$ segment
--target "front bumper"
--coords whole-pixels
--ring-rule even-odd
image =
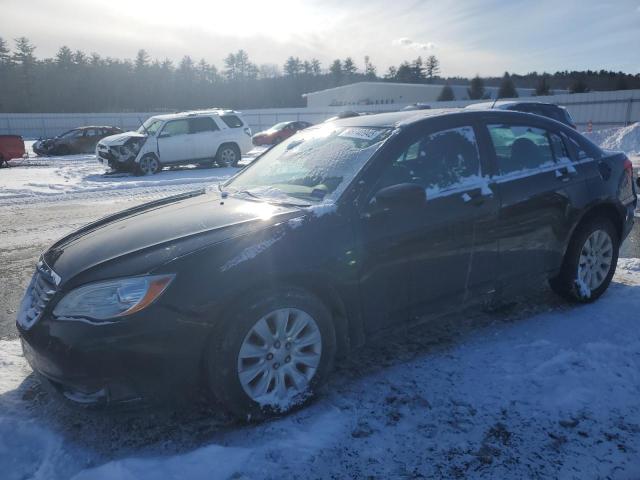
[[[121,151],[122,146],[110,147],[100,144],[96,148],[96,158],[99,162],[104,164],[115,170],[132,169],[135,165],[135,160],[137,155],[132,152],[128,155],[123,155]]]
[[[49,317],[42,317],[33,327],[26,329],[18,324],[25,357],[33,369],[37,373],[66,398],[75,404],[99,406],[103,405],[168,403],[196,395],[200,386],[202,355],[208,334],[204,326],[175,322],[158,316],[169,312],[153,312],[151,306],[148,312],[144,312],[117,323],[99,325],[76,321],[62,321]]]

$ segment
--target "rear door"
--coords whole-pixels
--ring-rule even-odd
[[[194,159],[211,159],[215,157],[219,144],[218,140],[220,137],[220,130],[213,118],[206,116],[202,117],[189,118],[190,137],[191,147],[193,150]]]
[[[563,134],[544,124],[506,122],[502,123],[489,123],[487,127],[493,150],[497,174],[493,179],[494,188],[500,199],[499,228],[499,277],[503,287],[517,287],[525,283],[538,281],[541,277],[558,268],[561,261],[567,236],[572,224],[572,217],[575,213],[575,205],[584,197],[586,181],[585,173],[579,171],[571,161]]]
[[[189,119],[180,119],[166,122],[161,131],[158,137],[158,154],[161,163],[168,163],[179,162],[193,159],[195,155],[189,133]]]

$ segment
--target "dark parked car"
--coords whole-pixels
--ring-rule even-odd
[[[541,102],[503,101],[498,101],[496,102],[486,102],[468,105],[465,109],[497,109],[517,111],[545,116],[565,124],[576,130],[576,126],[571,116],[565,107],[559,106],[554,104]]]
[[[22,158],[26,156],[24,142],[22,137],[18,135],[0,135],[0,167],[7,165],[9,160],[16,158]]]
[[[252,138],[253,144],[257,146],[270,145],[275,145],[299,131],[312,126],[311,123],[303,121],[292,121],[288,122],[282,122],[275,125],[267,130],[256,133]]]
[[[36,154],[42,156],[50,156],[89,153],[95,152],[96,144],[102,139],[109,136],[122,133],[122,130],[116,127],[104,126],[89,126],[73,129],[53,138],[47,139],[40,139],[33,144],[33,149]]]
[[[359,116],[362,114],[354,111],[343,111],[341,112],[340,112],[336,115],[329,118],[324,121],[325,123],[340,119],[350,118]]]
[[[431,109],[431,107],[429,104],[421,103],[414,103],[403,108],[402,110],[406,111],[410,111],[421,110]]]
[[[428,110],[355,117],[311,128],[276,146],[214,192],[192,192],[142,205],[94,222],[58,241],[42,255],[16,320],[29,364],[69,399],[85,404],[162,400],[203,388],[238,416],[255,418],[302,404],[326,380],[335,358],[362,344],[373,333],[526,291],[532,283],[549,280],[554,290],[571,301],[592,302],[606,290],[615,271],[619,246],[632,227],[636,200],[630,162],[623,153],[604,152],[575,131],[558,122],[534,115],[503,111]]]

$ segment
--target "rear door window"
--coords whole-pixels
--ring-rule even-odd
[[[219,129],[211,117],[207,117],[189,118],[190,133],[194,134],[196,133],[217,131]]]
[[[546,130],[534,127],[521,125],[496,124],[487,126],[496,154],[498,171],[499,175],[507,175],[516,172],[534,170],[555,165],[551,142]]]
[[[243,123],[241,119],[238,117],[234,115],[224,115],[220,117],[226,125],[230,128],[238,128],[243,127]]]

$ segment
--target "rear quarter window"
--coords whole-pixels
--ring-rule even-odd
[[[225,115],[220,117],[225,124],[230,128],[239,128],[244,126],[243,122],[238,116],[232,115]]]

